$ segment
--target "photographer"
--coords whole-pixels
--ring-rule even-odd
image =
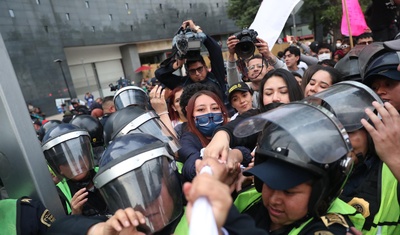
[[[227,80],[229,85],[242,81],[239,77],[239,72],[241,72],[247,79],[247,72],[244,71],[238,71],[236,65],[236,59],[235,57],[236,51],[235,47],[240,41],[235,34],[229,37],[227,41],[228,50],[229,50],[227,69]],[[253,43],[257,48],[259,52],[268,62],[268,66],[270,65],[274,67],[274,69],[282,68],[286,69],[286,65],[275,56],[269,49],[268,43],[259,37],[256,37],[258,42]],[[247,67],[247,64],[243,65]],[[245,59],[243,58],[237,58],[240,59]]]
[[[197,54],[188,56],[185,58],[179,57],[173,58],[154,72],[158,80],[171,90],[178,86],[186,86],[193,83],[204,83],[214,85],[218,90],[222,91],[221,98],[223,98],[224,104],[229,104],[226,93],[225,70],[221,47],[214,39],[209,36],[204,34],[200,27],[194,24],[193,20],[187,20],[182,23],[181,29],[185,29],[189,28],[192,32],[199,34],[198,36],[204,37],[203,45],[208,49],[212,72],[209,72],[205,62],[199,51]],[[181,77],[172,73],[181,68],[184,64],[188,75]]]

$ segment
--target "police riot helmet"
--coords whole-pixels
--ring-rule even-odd
[[[79,127],[86,130],[89,133],[91,140],[92,147],[99,147],[104,145],[103,131],[103,127],[99,120],[91,115],[87,115],[83,114],[84,115],[79,115],[74,117],[70,122],[70,123]]]
[[[365,74],[362,82],[368,86],[371,86],[373,79],[378,76],[382,76],[388,78],[392,80],[400,81],[400,73],[397,69],[400,63],[400,54],[395,51],[385,51],[384,53],[371,60],[369,64],[365,67]]]
[[[179,218],[183,210],[181,184],[173,153],[168,144],[151,135],[144,133],[133,133],[133,134],[122,136],[115,139],[108,147],[104,153],[99,165],[99,170],[97,174],[94,178],[94,185],[99,189],[112,213],[120,209],[131,207],[135,210],[141,212],[146,218],[146,224],[138,226],[138,230],[147,233],[145,234],[153,233],[162,229]]]
[[[365,112],[366,107],[367,108],[375,112],[375,108],[372,104],[373,101],[376,101],[383,105],[383,103],[379,96],[371,89],[362,83],[354,81],[346,81],[337,83],[325,90],[308,97],[302,100],[307,102],[322,106],[334,114],[345,128],[347,132],[352,132],[361,129],[363,126],[361,122],[362,118],[369,120],[368,116]]]
[[[87,131],[69,123],[67,124],[60,124],[47,131],[42,142],[42,150],[48,164],[60,179],[73,179],[78,181],[84,179],[89,171],[93,169],[93,159],[89,133]]]
[[[311,183],[312,190],[308,205],[308,215],[319,216],[325,213],[332,202],[339,195],[346,180],[352,168],[353,163],[350,157],[351,146],[348,134],[335,116],[323,107],[301,102],[293,102],[279,107],[268,112],[251,117],[240,123],[234,130],[234,136],[243,137],[261,131],[255,153],[255,167],[243,173],[247,175],[255,175],[255,188],[261,193],[263,183],[276,190],[286,190],[307,182]]]
[[[126,107],[131,106],[137,106],[141,107],[145,109],[149,109],[150,101],[149,103],[149,98],[147,94],[142,88],[135,86],[127,86],[120,89],[115,93],[114,98],[114,102],[116,110],[120,110]]]
[[[179,148],[179,142],[176,138],[161,121],[158,115],[153,111],[145,110],[137,106],[130,106],[123,109],[117,111],[110,116],[106,123],[104,127],[104,140],[106,145],[109,145],[111,141],[117,137],[125,135],[132,133],[147,133],[155,136],[164,142],[169,144],[172,150],[176,153]]]
[[[40,141],[42,141],[44,136],[48,130],[62,123],[61,121],[57,120],[48,120],[46,123],[42,124],[42,125],[38,131],[38,137]]]
[[[342,79],[345,80],[350,80],[357,81],[361,82],[362,78],[361,79],[361,74],[359,68],[359,64],[358,60],[360,52],[364,49],[365,45],[357,45],[349,51],[343,58],[338,61],[334,67],[336,69],[343,75]]]

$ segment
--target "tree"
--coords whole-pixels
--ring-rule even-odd
[[[342,0],[304,0],[304,3],[300,11],[302,18],[308,20],[310,22],[310,28],[315,32],[316,25],[323,25],[324,36],[331,32],[340,32],[342,13]],[[249,27],[253,21],[256,15],[262,0],[229,0],[227,13],[229,18],[233,19],[238,27]],[[371,0],[359,0],[361,6],[364,12]]]
[[[310,27],[315,33],[315,27],[319,24],[323,26],[324,35],[333,32],[333,36],[337,36],[341,34],[340,31],[342,16],[342,0],[304,0],[304,3],[299,14],[303,17],[310,20]],[[364,12],[371,1],[372,0],[359,0],[361,7]]]
[[[249,27],[253,21],[255,17],[260,6],[261,2],[260,0],[229,0],[227,13],[229,18],[234,20],[237,26],[238,26],[242,28]]]

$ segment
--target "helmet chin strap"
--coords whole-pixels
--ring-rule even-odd
[[[358,160],[358,163],[360,163],[364,162],[365,158],[364,154],[360,152],[361,153],[357,153],[356,156]]]
[[[80,188],[84,188],[85,186],[85,188],[92,182],[93,176],[92,172],[90,171],[88,175],[83,179],[79,181],[75,181],[75,184]]]

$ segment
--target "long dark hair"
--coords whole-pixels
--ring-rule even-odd
[[[223,113],[223,118],[224,120],[222,124],[223,125],[228,122],[228,116],[226,108],[221,100],[218,95],[213,92],[206,90],[202,90],[197,92],[190,98],[190,99],[187,106],[186,107],[187,110],[188,130],[196,135],[200,140],[203,147],[206,147],[210,141],[209,139],[208,139],[202,134],[200,132],[196,127],[195,121],[193,115],[195,102],[198,97],[202,95],[206,95],[212,98],[218,105],[221,109],[222,115]]]
[[[339,82],[343,81],[342,74],[336,69],[331,67],[319,65],[312,65],[306,70],[303,76],[302,82],[302,86],[301,86],[304,93],[306,87],[310,81],[312,77],[316,72],[321,70],[326,72],[330,74],[331,80],[332,85]]]
[[[267,80],[273,76],[277,76],[282,78],[285,82],[287,86],[288,90],[289,98],[290,101],[297,101],[301,100],[305,97],[304,96],[303,92],[298,83],[296,79],[292,73],[284,69],[275,69],[277,70],[272,70],[265,75],[260,84],[259,91],[259,100],[258,100],[260,107],[261,111],[264,111],[265,104],[264,106],[263,100],[264,86]]]

